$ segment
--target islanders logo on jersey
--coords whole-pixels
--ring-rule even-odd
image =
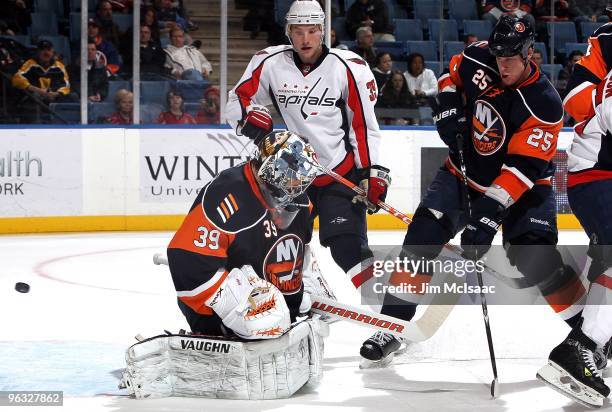
[[[304,256],[304,245],[301,239],[294,234],[286,234],[277,240],[267,253],[263,263],[263,272],[266,280],[273,284],[284,294],[293,294],[299,292],[302,282],[302,271]]]
[[[472,124],[472,138],[474,147],[478,153],[485,156],[494,154],[503,146],[506,134],[506,128],[503,119],[491,104],[482,100],[477,100],[475,104],[475,109]]]

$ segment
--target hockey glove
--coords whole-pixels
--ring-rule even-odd
[[[273,131],[273,122],[269,111],[266,107],[257,105],[252,105],[247,107],[247,114],[245,118],[242,122],[242,126],[240,132],[254,141],[255,145],[258,145],[266,135]]]
[[[360,173],[362,177],[359,186],[366,192],[367,196],[356,195],[353,199],[353,203],[361,202],[365,204],[369,214],[376,213],[380,208],[377,203],[385,200],[388,188],[391,183],[391,178],[389,174],[390,170],[380,165],[374,165],[369,168],[361,170]]]
[[[229,328],[238,336],[245,339],[270,339],[280,336],[290,328],[290,313],[282,293],[274,285],[259,277],[250,265],[245,265],[240,268],[233,268],[218,289],[205,303],[220,317],[224,325]]]
[[[505,208],[497,201],[483,194],[472,206],[472,215],[468,223],[461,236],[461,245],[463,248],[463,257],[473,260],[478,260],[489,251],[493,239],[498,230],[502,220]]]
[[[462,95],[458,92],[441,92],[435,99],[430,99],[430,103],[432,110],[433,119],[440,137],[449,148],[451,152],[456,152],[458,148],[458,140],[464,139],[468,134],[468,126],[463,107]]]

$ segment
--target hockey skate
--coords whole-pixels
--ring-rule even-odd
[[[581,329],[575,329],[561,344],[554,348],[549,357],[548,363],[538,371],[537,378],[555,390],[583,405],[592,408],[602,407],[604,399],[608,396],[610,389],[603,381],[601,371],[597,369],[594,358],[595,343],[582,333]]]
[[[377,331],[374,335],[367,339],[362,345],[360,352],[362,359],[359,366],[360,369],[383,368],[389,365],[392,361],[395,355],[403,354],[407,348],[406,342],[390,334],[379,331]]]

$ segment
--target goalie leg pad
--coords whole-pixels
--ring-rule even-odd
[[[322,374],[323,340],[328,334],[328,326],[316,318],[298,324],[283,336],[270,340],[249,342],[208,337],[177,335],[164,335],[153,337],[131,346],[126,353],[127,366],[122,379],[130,394],[138,399],[174,396],[234,399],[273,399],[288,398],[310,380],[316,381]]]

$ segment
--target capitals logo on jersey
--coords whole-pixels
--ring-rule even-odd
[[[285,295],[299,292],[302,282],[302,271],[304,256],[304,245],[301,239],[297,236],[293,234],[288,234],[278,239],[270,249],[263,262],[263,272],[266,280],[273,284]]]
[[[506,128],[503,119],[492,105],[486,101],[482,100],[477,100],[475,104],[475,109],[472,124],[473,133],[472,138],[474,147],[478,153],[485,156],[493,154],[502,147],[506,136]]]
[[[277,92],[278,104],[287,109],[291,105],[299,106],[302,117],[305,121],[310,115],[317,115],[321,108],[328,107],[334,107],[338,98],[330,95],[330,88],[326,87],[324,89],[318,86],[322,78],[319,78],[313,86],[309,88],[308,85],[303,85],[293,84],[292,88],[290,84],[285,83]]]

